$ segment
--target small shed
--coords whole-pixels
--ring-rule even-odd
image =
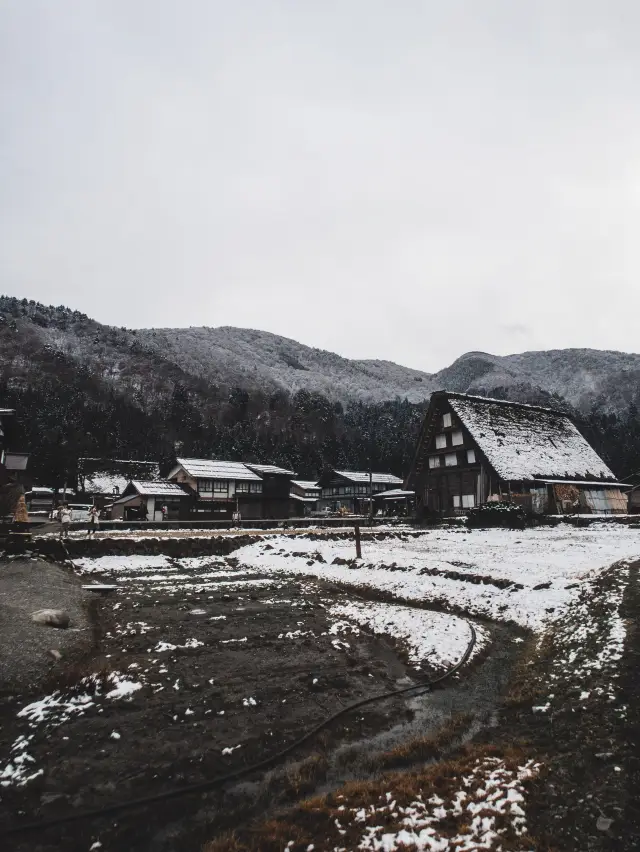
[[[161,521],[163,518],[162,507],[166,505],[167,511],[166,520],[174,520],[188,518],[191,499],[187,492],[177,484],[160,480],[150,481],[131,480],[125,487],[122,495],[111,504],[111,520],[118,520]]]
[[[291,480],[290,495],[291,506],[290,511],[290,517],[302,517],[317,511],[321,492],[320,485],[314,480]]]

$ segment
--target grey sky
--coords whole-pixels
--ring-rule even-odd
[[[239,325],[265,329],[352,357],[386,358],[432,371],[472,348],[500,354],[528,349],[582,346],[637,351],[640,308],[640,4],[635,0],[303,0],[41,0],[4,0],[0,8],[0,291],[82,310],[100,321],[127,326]]]

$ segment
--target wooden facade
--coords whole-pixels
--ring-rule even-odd
[[[402,480],[393,474],[361,471],[328,470],[322,475],[318,483],[321,489],[320,508],[332,511],[344,511],[356,514],[365,514],[369,512],[370,500],[371,496],[389,489],[402,487]]]
[[[411,470],[404,485],[416,492],[418,516],[463,514],[469,510],[487,502],[504,500],[520,504],[535,513],[618,513],[626,511],[626,498],[612,473],[564,414],[539,407],[446,392],[433,393],[421,432]]]

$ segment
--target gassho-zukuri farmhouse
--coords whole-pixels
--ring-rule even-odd
[[[432,395],[405,487],[416,491],[417,515],[454,514],[489,501],[509,500],[537,513],[626,513],[627,499],[613,473],[565,414],[548,408],[444,391]]]

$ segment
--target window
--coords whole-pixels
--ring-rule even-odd
[[[467,461],[470,465],[476,462],[475,450],[472,449],[467,451]]]
[[[213,490],[212,486],[213,484],[211,480],[205,480],[199,479],[197,482],[197,489],[199,493],[207,492],[211,492]]]
[[[445,466],[456,466],[457,464],[457,454],[453,453],[445,455]]]
[[[246,481],[237,481],[235,487],[236,493],[249,493],[249,483]]]
[[[436,449],[441,449],[446,448],[447,444],[447,438],[445,434],[436,435]]]
[[[228,492],[228,481],[224,480],[213,480],[213,491],[218,493],[223,492],[225,493]]]
[[[250,493],[262,493],[262,482],[250,482],[249,485],[249,489]]]
[[[461,500],[460,496],[456,495],[455,494],[452,498],[453,502],[453,507],[456,508],[460,508],[461,506]]]
[[[440,461],[441,457],[439,456],[429,456],[429,468],[432,468],[431,469],[440,467]]]
[[[469,494],[465,495],[462,495],[462,508],[473,508],[475,505],[475,498],[473,494]]]
[[[446,413],[445,415],[444,413],[442,420],[442,424],[443,428],[450,428],[452,425],[452,417],[451,413]]]
[[[461,430],[458,430],[452,433],[452,445],[456,446],[457,445],[463,445],[463,434]]]

